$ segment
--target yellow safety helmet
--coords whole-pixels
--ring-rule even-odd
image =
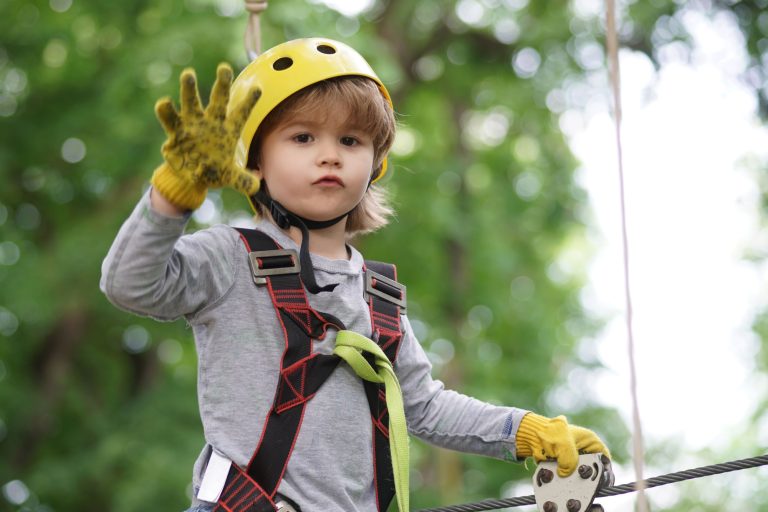
[[[370,66],[359,53],[346,44],[331,39],[319,38],[306,38],[286,42],[272,48],[261,54],[242,71],[232,84],[230,108],[239,104],[254,87],[260,87],[262,94],[244,125],[235,152],[235,163],[246,168],[250,145],[259,127],[268,114],[289,96],[304,88],[327,79],[343,76],[362,76],[372,79],[378,86],[382,94],[392,107],[391,98],[386,88]],[[387,169],[387,160],[385,156],[380,171],[373,181],[381,180]]]

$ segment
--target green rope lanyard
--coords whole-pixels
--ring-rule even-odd
[[[389,419],[389,439],[398,508],[400,512],[409,512],[409,458],[408,437],[401,389],[391,363],[379,346],[367,337],[352,331],[343,330],[338,332],[336,339],[334,353],[346,361],[359,377],[370,382],[385,384],[386,397]],[[361,352],[371,353],[375,358],[376,371],[364,357]]]

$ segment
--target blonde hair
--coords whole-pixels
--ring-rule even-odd
[[[374,166],[372,176],[381,171],[382,163],[393,143],[396,129],[394,112],[375,82],[368,78],[355,76],[344,76],[321,81],[295,93],[282,102],[265,117],[254,136],[249,149],[248,168],[257,169],[259,165],[261,149],[264,139],[281,124],[298,116],[323,117],[333,110],[344,106],[349,114],[348,122],[357,128],[371,135],[374,149]],[[349,237],[372,232],[385,226],[394,212],[390,205],[387,191],[378,184],[371,184],[360,202],[349,215],[346,222],[346,232]],[[268,209],[257,202],[260,217],[269,217]]]

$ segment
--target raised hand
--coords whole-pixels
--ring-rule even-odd
[[[185,69],[181,75],[181,111],[177,112],[170,98],[160,99],[155,106],[155,112],[168,137],[162,148],[164,163],[156,169],[151,181],[154,188],[173,204],[184,209],[195,209],[201,205],[209,188],[231,187],[249,196],[255,194],[259,188],[259,180],[251,173],[234,163],[234,151],[243,126],[261,94],[260,89],[255,89],[239,104],[228,110],[233,71],[229,64],[223,63],[217,67],[217,77],[212,89],[208,105],[204,110],[199,95],[194,69]]]

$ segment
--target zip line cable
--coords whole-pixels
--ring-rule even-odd
[[[642,431],[637,393],[637,376],[632,319],[633,313],[631,295],[629,264],[628,231],[627,225],[624,175],[621,136],[621,125],[622,115],[620,85],[620,67],[618,53],[619,46],[616,25],[616,17],[615,0],[605,0],[606,10],[606,43],[608,58],[609,75],[613,96],[613,108],[618,167],[620,210],[623,256],[626,318],[630,380],[630,390],[632,406],[633,430],[633,458],[636,480],[638,484],[637,508],[639,512],[648,512],[648,504],[643,491],[644,487],[643,470],[644,452]]]
[[[708,476],[758,467],[768,465],[768,455],[759,456],[685,470],[666,474],[650,478],[641,482],[634,482],[605,488],[598,490],[597,497],[611,497],[637,491],[641,488],[646,489]],[[485,500],[480,502],[470,503],[438,508],[422,509],[417,512],[472,512],[516,507],[536,504],[534,495],[528,495],[513,498]]]

